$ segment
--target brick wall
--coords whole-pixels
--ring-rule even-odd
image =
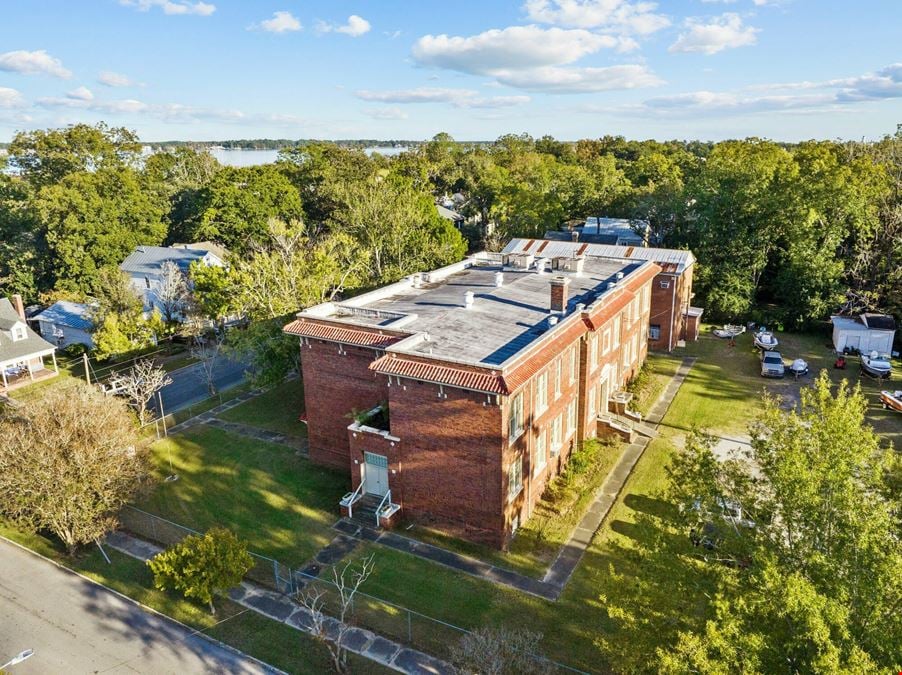
[[[686,312],[691,302],[693,274],[693,267],[689,267],[680,275],[665,273],[661,273],[653,280],[652,287],[650,324],[660,326],[660,337],[656,340],[649,338],[648,343],[649,348],[659,351],[668,351],[676,347],[678,339],[685,339],[684,330],[686,319]],[[662,282],[667,283],[669,288],[662,288]]]
[[[350,470],[349,449],[347,427],[353,421],[350,417],[353,410],[361,411],[371,409],[388,398],[384,380],[371,371],[367,366],[381,354],[375,349],[341,345],[314,339],[304,339],[301,344],[301,363],[304,385],[305,410],[308,422],[308,437],[310,449],[310,458],[315,462],[346,470]]]

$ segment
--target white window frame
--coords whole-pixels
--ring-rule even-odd
[[[550,441],[550,446],[551,456],[558,456],[563,442],[563,415],[559,414],[553,421],[551,426]]]
[[[570,366],[569,371],[570,383],[571,385],[577,381],[578,377],[578,347],[572,346],[570,350]]]
[[[639,333],[634,333],[632,338],[630,342],[630,351],[631,363],[632,363],[638,360],[638,355],[639,351],[638,344]]]
[[[661,337],[661,324],[654,324],[649,326],[649,331],[648,335],[650,340],[659,340]]]
[[[662,289],[669,289],[670,287],[670,281],[666,279],[663,279],[659,280],[659,287]]]
[[[619,313],[614,317],[614,321],[612,329],[613,335],[613,343],[612,347],[616,349],[620,346],[621,320],[621,314]]]
[[[603,332],[602,345],[602,354],[606,355],[610,352],[611,348],[611,327],[606,327]]]
[[[518,392],[511,400],[509,411],[509,443],[512,443],[520,437],[524,430],[524,426],[523,421],[524,417],[523,412],[523,397],[522,392]]]
[[[596,392],[594,387],[588,390],[587,400],[587,406],[588,416],[593,419],[596,414]]]
[[[522,492],[523,486],[522,474],[523,462],[523,458],[522,454],[518,454],[514,460],[510,465],[508,469],[508,500],[511,501],[517,497]]]
[[[577,424],[577,402],[575,398],[568,404],[567,415],[567,430],[566,432],[568,436],[575,432]]]
[[[559,357],[555,363],[555,399],[560,398],[562,391],[563,367],[563,357]]]
[[[13,326],[12,335],[12,341],[18,341],[26,339],[27,333],[24,326],[19,325]]]
[[[536,382],[535,411],[537,416],[542,413],[548,408],[548,369],[537,375]]]
[[[598,334],[593,332],[590,336],[589,343],[588,359],[589,365],[589,372],[593,372],[596,368],[598,364]]]
[[[637,295],[633,300],[631,304],[632,312],[632,323],[638,322],[640,314],[640,299]]]
[[[540,428],[536,436],[535,449],[535,461],[534,476],[538,476],[544,469],[547,464],[548,456],[548,451],[547,434],[545,428]]]

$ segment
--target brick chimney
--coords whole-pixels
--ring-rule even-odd
[[[17,294],[13,294],[11,297],[11,301],[17,313],[22,321],[25,321],[26,319],[25,311],[23,301],[21,295]]]
[[[550,303],[550,309],[554,312],[565,312],[568,300],[568,289],[570,281],[567,277],[561,276],[556,276],[551,280]]]

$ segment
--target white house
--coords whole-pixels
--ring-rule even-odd
[[[58,371],[55,356],[55,346],[43,339],[27,325],[22,298],[18,295],[14,295],[11,302],[6,298],[0,298],[0,392],[4,392],[40,379],[57,375]],[[45,367],[44,359],[48,356],[52,357],[53,371]]]
[[[145,312],[150,312],[155,308],[163,310],[162,304],[158,296],[158,292],[164,280],[164,264],[174,263],[182,273],[187,275],[192,262],[199,261],[208,266],[225,266],[225,260],[221,248],[211,246],[205,242],[197,244],[181,244],[173,247],[139,246],[120,264],[120,269],[130,276],[133,288],[143,297]]]
[[[869,313],[865,313],[856,317],[832,316],[831,321],[833,325],[833,342],[836,352],[842,352],[846,349],[854,349],[866,354],[875,351],[881,354],[891,354],[896,326],[893,316]]]
[[[94,349],[92,334],[94,327],[92,317],[92,306],[87,304],[65,301],[58,301],[31,317],[30,321],[37,326],[38,333],[46,340],[54,344],[59,348],[78,343],[83,344],[89,349]]]

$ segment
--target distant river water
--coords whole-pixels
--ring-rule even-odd
[[[229,166],[242,167],[273,163],[278,159],[278,150],[256,150],[252,149],[248,150],[227,148],[211,148],[210,152],[221,164]],[[402,147],[383,146],[366,147],[365,152],[369,155],[375,153],[390,156],[399,154],[407,149]]]

